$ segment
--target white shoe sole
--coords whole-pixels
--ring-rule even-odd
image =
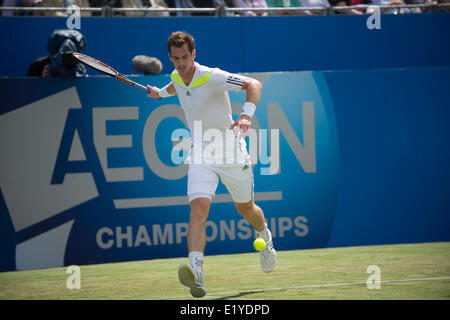
[[[178,269],[178,276],[181,284],[185,286],[190,288],[190,292],[192,296],[198,298],[202,297],[206,295],[206,290],[204,287],[200,287],[196,286],[195,275],[192,269],[189,265],[185,264],[181,264]]]

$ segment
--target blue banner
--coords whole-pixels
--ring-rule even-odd
[[[4,233],[14,235],[7,239],[9,250],[1,250],[10,267],[18,269],[40,268],[63,265],[184,256],[187,252],[186,237],[189,219],[189,207],[186,194],[187,164],[173,164],[172,153],[183,144],[173,139],[173,133],[187,124],[176,97],[153,100],[131,87],[111,78],[93,77],[76,80],[48,79],[25,79],[1,80],[2,93],[13,106],[7,107],[0,117],[1,145],[0,182],[3,204],[1,213],[7,224],[2,226]],[[332,102],[322,73],[291,73],[251,74],[263,83],[264,89],[253,123],[253,134],[247,138],[250,151],[254,158],[255,199],[264,211],[279,250],[326,246],[332,226],[338,194],[339,160],[336,126]],[[243,217],[238,214],[225,187],[219,184],[207,224],[207,254],[247,252],[252,250],[253,229]],[[137,82],[154,84],[161,87],[170,81],[169,76],[133,77]],[[245,100],[245,93],[230,93],[233,114],[237,117]],[[31,88],[26,97],[20,94],[21,88]]]
[[[367,25],[370,15],[295,16],[251,17],[179,17],[172,19],[153,17],[113,18],[81,17],[79,30],[87,38],[87,45],[83,52],[110,65],[123,74],[136,73],[131,62],[136,55],[143,54],[161,59],[163,67],[161,74],[169,74],[173,69],[167,53],[167,39],[173,31],[184,30],[193,34],[196,40],[197,58],[205,65],[214,65],[230,72],[262,72],[320,70],[337,70],[379,68],[402,68],[444,66],[450,66],[450,42],[444,40],[450,38],[450,19],[448,13],[424,13],[420,14],[381,14],[380,29],[369,29]],[[54,30],[67,28],[67,17],[0,17],[0,38],[6,44],[0,52],[0,76],[18,77],[26,75],[28,67],[36,58],[47,56],[47,40]],[[87,70],[94,76],[96,71]]]
[[[264,211],[277,250],[316,248],[333,246],[450,240],[450,148],[448,143],[450,108],[450,68],[426,68],[316,72],[265,73],[249,74],[263,82],[262,96],[254,117],[252,134],[247,138],[250,153],[254,160],[255,200]],[[187,145],[173,133],[186,128],[186,121],[177,97],[156,100],[150,99],[138,90],[112,78],[100,76],[78,79],[0,79],[0,93],[3,100],[0,112],[0,270],[15,270],[133,260],[187,256],[186,238],[189,219],[189,207],[187,197],[187,165],[173,163],[174,154],[182,155]],[[253,229],[237,212],[225,187],[219,184],[206,225],[207,238],[206,255],[252,251]],[[170,81],[168,75],[131,77],[137,82],[161,87]],[[240,113],[245,93],[230,92],[234,117]]]

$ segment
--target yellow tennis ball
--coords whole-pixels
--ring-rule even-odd
[[[265,240],[261,238],[256,238],[258,239],[255,239],[253,243],[255,250],[260,251],[265,249],[266,245],[266,244]]]

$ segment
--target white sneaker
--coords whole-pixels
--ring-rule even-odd
[[[276,262],[276,252],[273,245],[272,236],[270,231],[267,227],[267,232],[268,233],[264,234],[265,232],[258,234],[258,236],[263,238],[266,242],[266,247],[260,253],[260,262],[262,270],[267,273],[272,271],[274,269]]]
[[[206,295],[206,291],[204,279],[202,271],[194,270],[190,265],[186,264],[181,264],[178,269],[178,276],[181,284],[190,288],[190,292],[192,296],[198,298],[202,297]]]
[[[266,248],[260,252],[260,262],[262,270],[267,273],[272,271],[274,269],[276,262],[276,252],[273,246],[273,243],[274,242],[270,241],[266,243]]]

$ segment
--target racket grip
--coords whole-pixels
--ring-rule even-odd
[[[150,90],[146,87],[140,84],[136,83],[135,82],[135,86],[139,89],[145,93],[149,94],[150,92]]]

